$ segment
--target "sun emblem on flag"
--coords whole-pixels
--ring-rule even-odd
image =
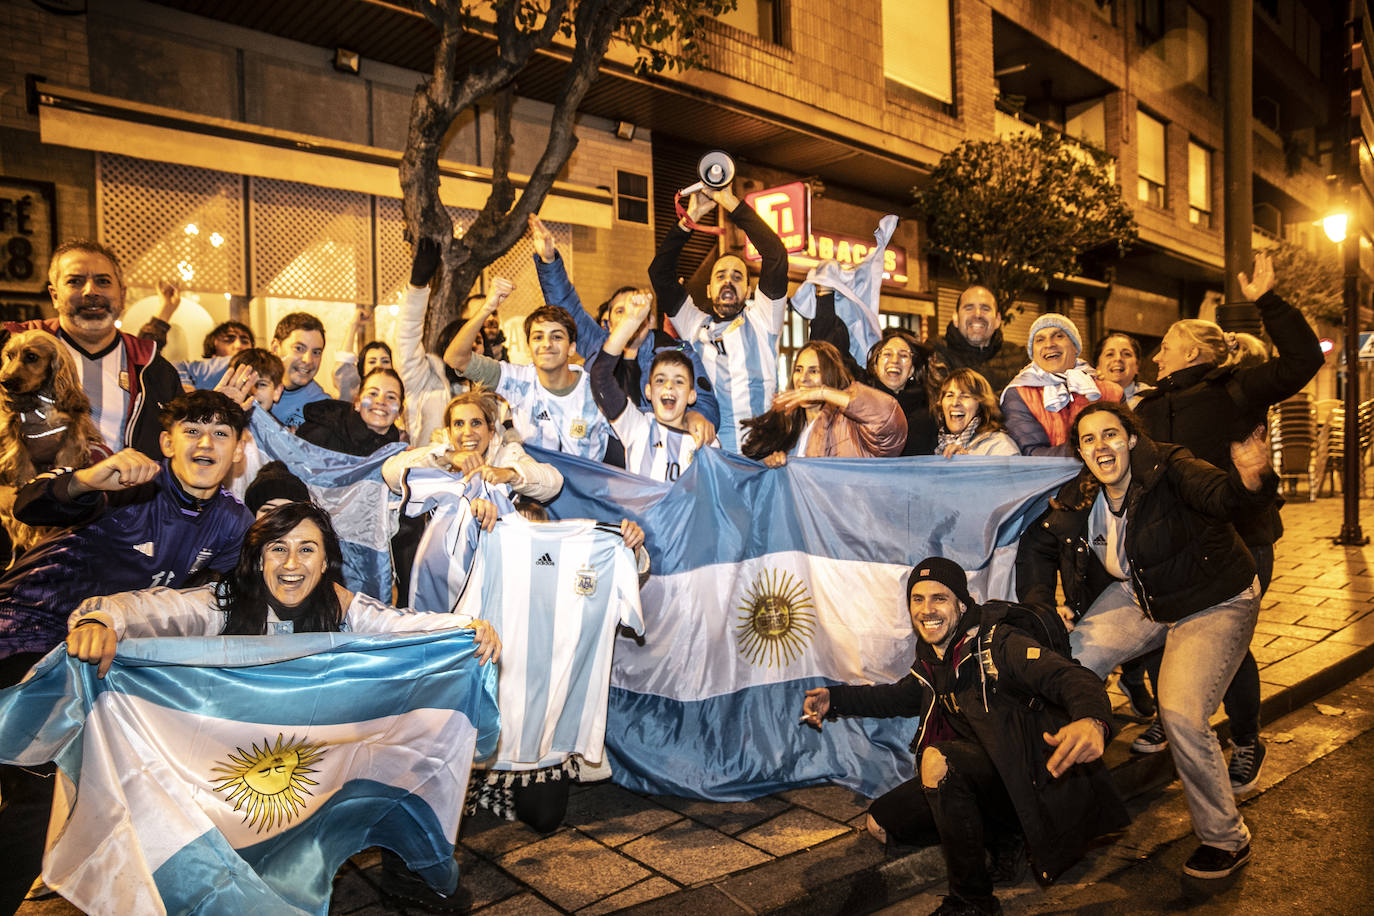
[[[323,757],[323,743],[312,744],[294,737],[286,741],[280,732],[274,746],[266,736],[260,749],[255,742],[249,752],[240,747],[213,771],[229,774],[211,777],[216,792],[227,792],[226,802],[233,804],[234,812],[244,808],[244,823],[260,832],[291,822],[304,806],[311,793],[308,787],[319,784],[308,776]]]
[[[817,623],[813,603],[804,583],[785,571],[764,570],[752,583],[738,608],[740,614],[736,637],[740,652],[754,665],[786,666],[801,655],[812,638]]]

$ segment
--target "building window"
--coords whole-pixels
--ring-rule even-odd
[[[1210,94],[1209,52],[1210,48],[1210,22],[1203,14],[1190,5],[1187,11],[1187,28],[1185,36],[1185,64],[1188,82],[1205,93]]]
[[[1147,47],[1157,44],[1164,34],[1164,0],[1136,0],[1136,32],[1138,44],[1143,47]]]
[[[649,184],[647,175],[617,170],[616,175],[616,190],[617,216],[620,221],[647,225],[649,221]]]
[[[1189,177],[1188,183],[1189,201],[1189,222],[1199,229],[1210,229],[1212,225],[1212,170],[1211,163],[1212,151],[1190,140],[1188,151]]]
[[[1161,209],[1167,207],[1166,182],[1166,158],[1165,123],[1138,109],[1137,114],[1138,182],[1138,200]]]
[[[953,84],[950,0],[882,0],[884,74],[890,80],[947,105],[954,105]]]
[[[737,0],[735,8],[716,17],[716,21],[739,29],[771,43],[781,43],[781,0]]]

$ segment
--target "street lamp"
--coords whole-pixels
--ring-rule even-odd
[[[1344,241],[1346,237],[1348,218],[1347,214],[1343,212],[1335,212],[1323,218],[1322,223],[1323,231],[1331,242],[1339,244]]]

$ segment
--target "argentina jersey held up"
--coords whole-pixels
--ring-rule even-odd
[[[616,629],[623,624],[643,634],[637,567],[617,528],[586,520],[533,523],[513,513],[502,517],[482,538],[469,584],[455,611],[489,620],[501,635],[503,646],[498,688],[502,726],[497,751],[485,764],[496,770],[530,770],[558,764],[575,754],[595,765],[603,758],[611,660]]]

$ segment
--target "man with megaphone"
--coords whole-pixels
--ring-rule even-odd
[[[747,205],[740,202],[729,188],[735,166],[726,155],[717,151],[703,157],[700,173],[703,181],[679,193],[690,193],[690,201],[679,223],[669,231],[650,266],[650,278],[662,312],[667,315],[682,338],[690,342],[700,356],[717,397],[720,412],[719,439],[722,447],[738,453],[743,436],[740,423],[767,410],[777,391],[778,343],[787,308],[788,264],[787,251],[776,233]],[[741,228],[763,259],[758,284],[751,298],[747,265],[738,255],[726,254],[715,261],[708,281],[706,311],[694,303],[677,273],[681,251],[698,223],[718,205]]]

